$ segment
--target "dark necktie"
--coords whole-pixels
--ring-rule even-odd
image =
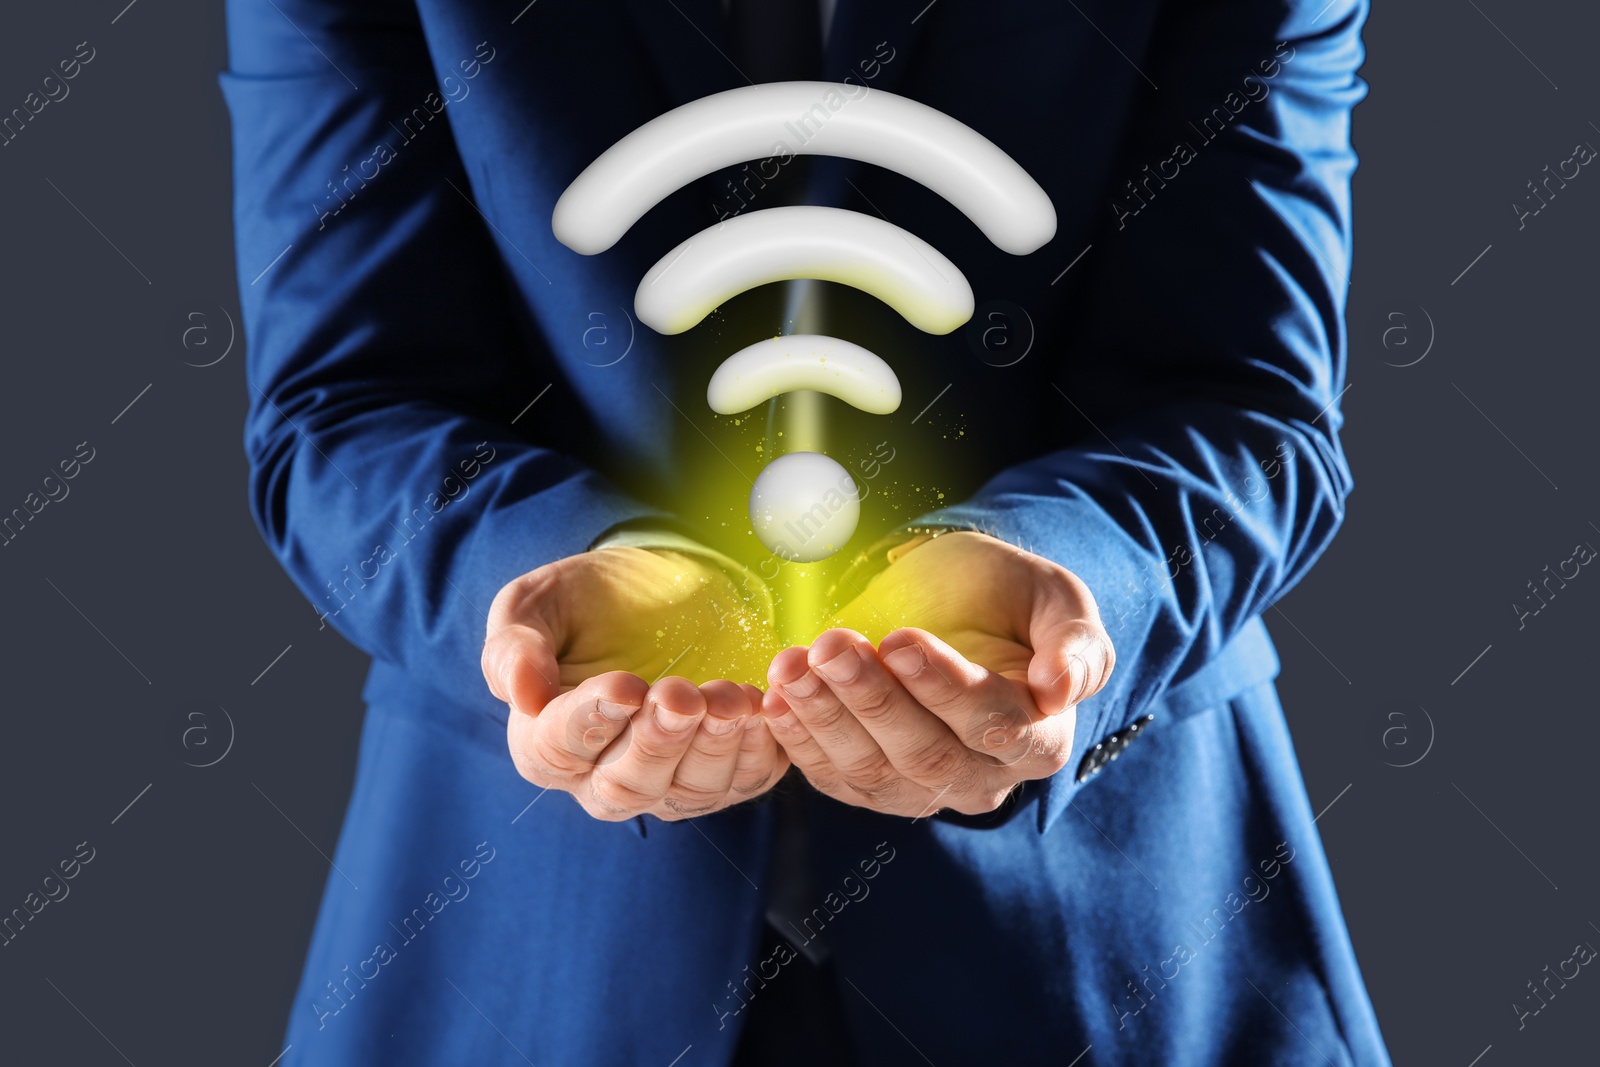
[[[729,12],[729,38],[738,67],[753,83],[813,79],[821,77],[821,16],[818,0],[732,0]],[[826,958],[827,951],[819,941],[809,941],[800,923],[819,902],[812,898],[806,810],[810,786],[795,772],[774,788],[774,856],[766,879],[767,919],[776,931],[815,964]],[[799,173],[803,159],[795,159],[786,166],[785,182],[769,206],[794,201],[805,187]]]
[[[821,18],[818,0],[732,0],[729,12],[729,38],[736,63],[749,79],[757,83],[777,81],[818,79],[821,71]]]

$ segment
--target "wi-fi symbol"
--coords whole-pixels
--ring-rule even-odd
[[[926,105],[878,89],[824,82],[782,82],[747,86],[696,100],[659,116],[625,136],[590,164],[558,199],[551,221],[556,238],[582,255],[608,250],[653,206],[680,187],[723,167],[786,153],[845,157],[898,171],[946,198],[1003,250],[1021,256],[1035,251],[1054,237],[1057,217],[1048,195],[1010,156],[968,126]],[[966,323],[974,311],[974,293],[959,269],[926,241],[886,221],[848,210],[815,206],[785,206],[751,212],[708,227],[665,255],[641,280],[634,298],[638,319],[662,334],[684,333],[738,293],[772,282],[812,278],[850,285],[882,299],[919,330],[946,335]],[[899,408],[901,387],[891,367],[876,354],[842,339],[807,334],[778,336],[747,347],[726,359],[709,381],[708,402],[719,414],[737,414],[790,390],[825,392],[869,413],[887,414]],[[756,478],[748,506],[753,528],[766,548],[787,561],[810,562],[831,556],[849,540],[859,519],[859,494],[845,467],[817,452],[790,452],[771,461]]]

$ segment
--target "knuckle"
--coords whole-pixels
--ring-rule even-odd
[[[870,785],[846,780],[847,789],[858,797],[864,799],[874,808],[897,813],[902,809],[901,801],[904,792],[902,784],[898,779]]]
[[[580,807],[589,815],[598,821],[614,823],[622,822],[634,817],[634,813],[608,808],[601,805],[589,798],[577,797]]]
[[[652,727],[632,731],[633,742],[628,752],[629,758],[644,766],[650,767],[675,766],[684,754],[685,747],[681,740],[669,737]]]
[[[1066,597],[1079,606],[1086,614],[1095,614],[1097,610],[1093,595],[1087,583],[1075,573],[1055,562],[1038,556],[1034,556],[1034,569],[1041,577],[1050,582]]]
[[[581,750],[582,757],[589,761],[596,759],[614,737],[615,731],[599,725],[586,728],[573,746],[574,751]],[[618,752],[625,751],[625,746]]]
[[[546,789],[558,787],[561,780],[555,775],[551,774],[547,768],[519,753],[513,753],[513,764],[519,776],[529,783]]]
[[[970,769],[968,755],[958,746],[943,737],[922,746],[908,756],[906,762],[906,771],[912,779],[924,785],[930,784],[940,788],[958,783]]]
[[[812,728],[812,735],[824,751],[843,751],[859,746],[858,734],[850,728],[850,724],[842,719],[830,727],[816,726]]]
[[[573,778],[588,772],[592,767],[592,761],[543,736],[536,736],[533,742],[532,751],[525,753],[530,762],[539,765],[548,775],[563,779]]]
[[[1032,749],[1040,769],[1044,772],[1040,777],[1047,777],[1055,774],[1064,769],[1070,761],[1071,751],[1070,738],[1041,738],[1033,745]]]
[[[502,628],[515,623],[525,614],[528,603],[533,599],[535,586],[530,580],[534,575],[528,574],[514,579],[500,589],[492,600],[487,616],[487,627],[492,640]]]
[[[843,703],[835,699],[825,699],[811,702],[800,702],[794,708],[796,714],[804,725],[814,734],[821,734],[831,738],[837,736],[848,713]]]
[[[850,757],[836,756],[833,761],[845,780],[870,783],[892,777],[897,773],[894,767],[881,751],[874,751],[858,753]]]
[[[1102,628],[1091,619],[1085,618],[1077,618],[1065,624],[1061,635],[1064,643],[1073,646],[1098,642],[1103,632]]]
[[[916,700],[925,707],[935,712],[949,710],[963,700],[966,694],[964,688],[948,676],[945,671],[930,663],[928,668],[918,674],[909,688],[913,689]]]
[[[572,715],[564,722],[562,733],[562,744],[557,747],[566,751],[572,758],[585,762],[592,762],[619,733],[617,725],[610,722],[591,704],[586,710]]]
[[[975,759],[963,758],[943,771],[938,778],[930,778],[925,788],[936,789],[935,802],[965,813],[976,797],[980,796],[986,791],[981,767]]]
[[[611,775],[597,771],[589,777],[588,786],[589,799],[595,806],[620,818],[625,818],[649,809],[659,798],[649,794]]]
[[[519,599],[515,588],[521,580],[516,578],[498,591],[492,600],[487,616],[488,641],[493,643],[498,628],[513,618],[515,605]]]
[[[1071,734],[1049,729],[1054,723],[1046,723],[1031,730],[1025,745],[1019,747],[1013,758],[1002,764],[1013,778],[1021,780],[1034,780],[1047,778],[1063,770],[1070,761],[1072,745]]]
[[[895,693],[886,687],[872,687],[850,694],[850,708],[858,718],[876,720],[887,717],[895,708],[897,703]]]
[[[1048,777],[1060,772],[1067,766],[1070,756],[1069,751],[1063,746],[1056,746],[1054,749],[1043,754],[1040,768],[1044,771],[1042,777]]]
[[[660,803],[671,812],[687,817],[695,816],[707,813],[718,807],[726,795],[724,791],[704,789],[692,786],[674,785]]]
[[[755,796],[764,791],[772,780],[774,776],[772,770],[767,770],[754,777],[746,777],[735,780],[731,787],[732,791],[746,797]]]
[[[498,665],[501,659],[501,648],[503,640],[492,634],[486,638],[480,656],[480,670],[492,690],[498,686]]]
[[[507,584],[496,597],[511,618],[519,618],[534,604],[549,594],[554,587],[555,565],[546,565],[519,576]]]
[[[808,766],[800,763],[801,773],[809,784],[818,791],[838,799],[850,800],[851,792],[845,786],[839,774],[829,766]]]
[[[969,816],[986,814],[987,810],[969,798],[954,798],[949,803],[948,807],[959,814]]]
[[[1012,792],[1012,787],[1008,786],[1003,788],[992,788],[981,790],[971,795],[960,799],[952,805],[963,815],[982,815],[991,813],[999,808],[1006,800]]]
[[[902,798],[905,791],[905,780],[888,764],[881,760],[875,760],[868,764],[856,766],[844,772],[843,780],[850,790],[876,804],[893,806]]]
[[[707,724],[717,721],[708,716],[696,730],[688,748],[688,754],[705,761],[720,764],[724,764],[737,758],[742,739],[739,735],[737,728],[727,733],[719,734],[711,732]]]
[[[1021,708],[1009,705],[1001,708],[992,707],[982,718],[975,716],[961,730],[963,744],[969,749],[1003,760],[1006,752],[1025,740],[1029,724]]]
[[[557,781],[558,776],[540,760],[526,742],[512,742],[508,746],[513,765],[521,777],[533,784],[548,788]]]

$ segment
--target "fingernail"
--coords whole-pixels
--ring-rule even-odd
[[[816,665],[815,670],[831,681],[839,683],[849,683],[859,675],[862,665],[862,659],[856,646],[852,646],[826,662]]]
[[[800,719],[791,711],[787,711],[781,715],[769,717],[771,726],[784,731],[793,731],[801,728]]]
[[[511,662],[507,661],[502,664],[499,673],[501,690],[508,702],[512,700],[512,693],[511,682],[513,674],[513,666]]]
[[[1075,705],[1080,702],[1089,682],[1089,669],[1086,660],[1081,656],[1072,652],[1069,656],[1069,662],[1075,662],[1078,666],[1078,677],[1075,682],[1074,689],[1068,700],[1068,705]]]
[[[655,704],[655,719],[662,729],[672,733],[682,732],[693,726],[700,719],[700,714],[685,714],[671,710],[659,703]]]
[[[886,655],[883,660],[894,673],[902,677],[910,677],[920,672],[926,664],[926,659],[919,644],[911,644]]]
[[[799,677],[782,685],[783,691],[788,695],[801,699],[809,698],[821,688],[822,684],[809,669]]]
[[[600,698],[596,703],[597,711],[606,718],[615,721],[627,720],[639,709],[637,705],[630,706],[609,701]]]
[[[702,726],[705,731],[714,736],[724,736],[733,732],[744,723],[746,716],[740,715],[730,719],[721,718],[708,714],[703,721]]]

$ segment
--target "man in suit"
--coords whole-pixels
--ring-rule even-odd
[[[1164,1063],[1387,1064],[1272,684],[1278,664],[1260,614],[1305,574],[1338,527],[1351,482],[1338,442],[1349,243],[1350,111],[1360,98],[1362,0],[1300,3],[772,3],[698,1],[232,0],[226,95],[234,118],[238,262],[249,338],[251,505],[268,542],[322,619],[374,657],[356,783],[293,1010],[284,1064]],[[565,185],[612,141],[673,106],[749,82],[808,75],[923,100],[990,137],[1042,183],[1060,215],[1056,239],[1028,258],[999,253],[951,206],[897,174],[836,159],[717,174],[669,196],[603,256],[581,257],[554,241],[549,213]],[[764,625],[801,587],[752,548],[737,489],[753,464],[752,428],[704,411],[708,373],[736,348],[812,314],[894,363],[915,403],[891,417],[829,409],[826,448],[861,470],[894,456],[882,499],[829,576],[826,629],[787,649]],[[773,286],[731,300],[716,323],[671,339],[636,328],[624,307],[644,270],[667,248],[730,214],[796,201],[880,213],[935,244],[978,283],[980,326],[1008,322],[1023,356],[999,358],[983,332],[926,338],[842,286],[796,311]]]

